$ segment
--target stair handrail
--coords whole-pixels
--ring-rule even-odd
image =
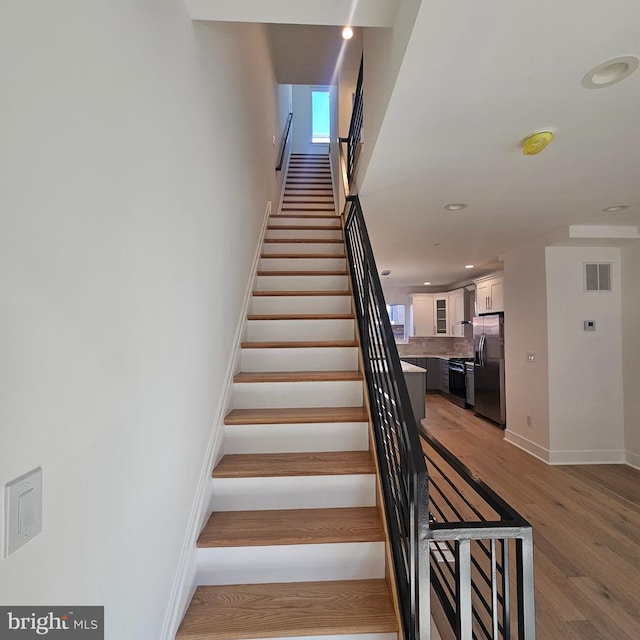
[[[348,136],[339,138],[340,146],[345,143],[347,148],[346,159],[346,180],[342,179],[348,196],[349,185],[352,185],[362,144],[363,114],[363,56],[361,58],[358,77],[355,89]]]
[[[478,478],[457,458],[415,421],[360,202],[357,195],[347,196],[345,238],[375,443],[376,456],[383,496],[404,640],[429,640],[432,614],[441,614],[438,620],[461,640],[477,638],[536,640],[532,527],[524,518]]]
[[[280,171],[283,166],[286,146],[290,135],[293,114],[291,111],[288,115],[283,136],[282,138],[278,163],[276,166],[276,171]]]
[[[348,196],[348,211],[345,223],[345,237],[351,277],[373,428],[377,461],[384,500],[385,515],[388,527],[403,634],[405,640],[430,640],[430,596],[428,486],[427,468],[421,448],[417,429],[370,242],[358,196]]]

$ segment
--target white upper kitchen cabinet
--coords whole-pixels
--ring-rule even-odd
[[[434,296],[434,329],[435,327],[434,335],[441,336],[449,336],[449,298],[448,294],[438,294]]]
[[[410,296],[412,302],[411,311],[410,336],[433,336],[435,333],[435,324],[434,326],[435,310],[434,297],[430,294],[413,294]]]
[[[465,327],[462,323],[465,319],[465,307],[464,303],[465,299],[465,295],[464,289],[457,289],[449,293],[449,300],[450,336],[457,337],[465,337]]]
[[[476,305],[478,314],[484,314],[504,311],[504,283],[502,274],[498,274],[479,279],[475,281],[476,287]]]

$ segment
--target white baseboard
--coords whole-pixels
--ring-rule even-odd
[[[271,201],[267,205],[257,248],[254,257],[251,272],[245,293],[244,304],[241,310],[234,338],[234,346],[224,379],[224,389],[219,402],[202,466],[199,480],[178,562],[161,634],[162,640],[173,640],[197,586],[197,572],[196,541],[209,515],[209,507],[211,500],[211,472],[222,454],[224,446],[224,418],[230,405],[233,389],[233,379],[239,362],[240,345],[245,327],[245,323],[255,283],[264,235],[271,211]]]
[[[564,464],[624,464],[624,450],[611,449],[613,450],[591,451],[587,450],[583,451],[549,451],[549,464],[555,465]]]
[[[505,432],[505,441],[506,441],[521,449],[540,460],[548,464],[550,455],[549,450],[514,432],[507,429]]]
[[[623,464],[625,460],[625,454],[624,450],[557,450],[549,452],[549,465],[583,465],[606,464]]]
[[[625,464],[625,451],[621,450],[550,450],[543,447],[514,432],[507,429],[505,433],[505,440],[540,460],[550,465],[578,465],[601,464]],[[629,462],[629,452],[626,456],[627,464],[635,465]],[[640,465],[640,456],[636,456],[636,462]]]
[[[625,456],[625,463],[630,466],[639,470],[640,470],[640,454],[634,453],[635,452],[626,451]]]

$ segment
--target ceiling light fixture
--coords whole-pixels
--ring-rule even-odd
[[[350,40],[353,36],[354,35],[353,30],[350,26],[345,26],[342,31],[342,35],[343,39],[348,40]]]
[[[598,65],[592,69],[583,77],[582,82],[583,87],[589,89],[595,89],[607,87],[629,77],[638,68],[640,61],[636,56],[622,56],[607,61]]]
[[[382,270],[380,275],[386,277],[390,275],[391,274],[391,270],[387,269],[383,270]]]
[[[452,203],[444,206],[445,209],[449,211],[458,211],[463,209],[467,207],[468,205],[464,203]]]
[[[470,264],[466,265],[465,264],[465,269],[470,269],[474,268],[474,265]]]
[[[551,131],[541,131],[528,136],[524,141],[522,147],[522,153],[527,156],[536,155],[545,149],[548,144],[553,140],[555,134]]]
[[[424,282],[423,284],[429,286],[427,285],[431,285],[431,282]]]
[[[614,212],[618,212],[629,208],[629,205],[614,205],[616,206],[611,206],[603,209],[603,212],[613,213]]]

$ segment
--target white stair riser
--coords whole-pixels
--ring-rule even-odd
[[[247,320],[247,341],[302,341],[335,340],[354,340],[354,321],[350,319],[310,320]]]
[[[258,315],[267,314],[348,314],[352,312],[352,304],[351,297],[347,295],[332,296],[326,295],[302,295],[298,296],[253,296],[250,313]]]
[[[333,255],[344,255],[344,243],[306,243],[284,242],[264,243],[262,250],[262,254],[310,254]]]
[[[330,451],[364,451],[368,449],[369,441],[369,431],[367,422],[352,422],[348,423],[306,423],[262,425],[225,425],[224,450],[226,454],[284,453]]]
[[[342,229],[268,229],[266,233],[266,238],[277,238],[296,239],[300,238],[317,239],[342,239]]]
[[[315,381],[247,383],[239,382],[234,383],[232,401],[234,409],[281,408],[340,407],[350,407],[363,406],[363,383],[360,379],[355,381]]]
[[[280,215],[274,215],[269,218],[269,226],[322,226],[328,229],[334,228],[339,229],[341,228],[340,219],[327,216],[319,217],[315,218],[310,216],[294,217],[287,217]]]
[[[316,370],[320,371],[343,370],[358,370],[358,347],[324,347],[320,348],[306,347],[304,348],[261,349],[241,349],[241,370],[248,372],[273,371],[305,371]]]
[[[344,291],[349,289],[349,281],[348,276],[330,275],[293,275],[281,276],[261,275],[256,277],[256,291]]]
[[[339,257],[321,258],[262,258],[260,262],[260,270],[269,271],[346,271],[346,259]]]
[[[273,583],[383,578],[385,573],[384,542],[362,542],[356,543],[314,544],[232,547],[197,549],[198,584],[207,585]]]
[[[370,474],[344,475],[241,478],[212,478],[212,499],[209,507],[211,511],[232,511],[255,510],[309,508],[320,508],[362,506],[376,506],[375,487],[375,475]]]

